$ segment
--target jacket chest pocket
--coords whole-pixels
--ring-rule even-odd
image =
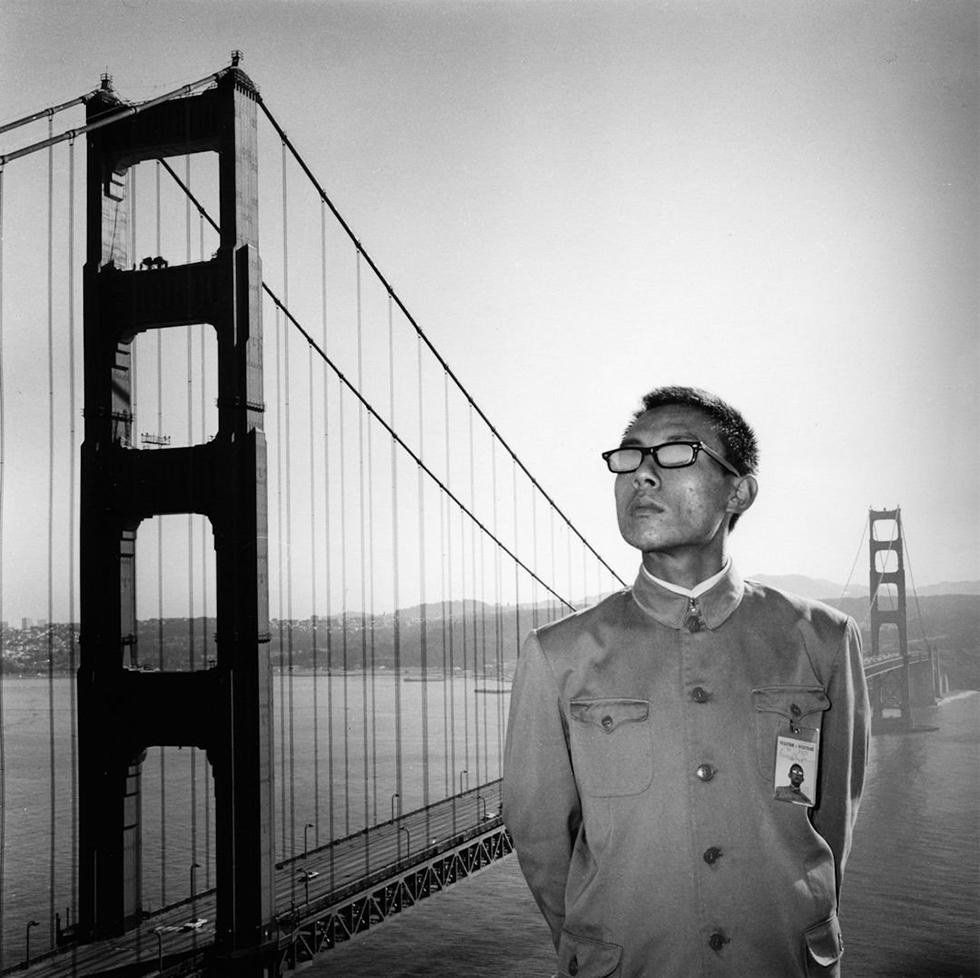
[[[780,734],[792,736],[792,727],[822,728],[822,713],[830,706],[830,701],[820,686],[782,685],[757,688],[752,690],[756,731],[757,761],[760,775],[768,782],[773,783],[777,738]]]
[[[615,698],[573,700],[570,704],[570,742],[575,775],[581,791],[586,795],[604,797],[640,794],[650,786],[652,779],[652,745],[649,716],[650,706],[647,700]]]

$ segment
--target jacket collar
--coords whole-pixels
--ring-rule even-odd
[[[640,569],[632,589],[633,598],[643,611],[662,624],[675,629],[686,628],[692,631],[718,628],[737,608],[744,594],[744,582],[732,563],[727,572],[712,588],[695,599],[700,620],[699,625],[691,626],[692,607],[691,599],[662,587]]]

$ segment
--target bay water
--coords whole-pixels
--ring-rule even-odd
[[[953,693],[936,706],[916,710],[917,732],[874,734],[865,794],[842,895],[841,920],[846,942],[844,974],[849,978],[977,978],[980,974],[980,694],[972,691]],[[397,677],[331,676],[276,678],[276,703],[293,721],[277,725],[277,764],[293,770],[292,783],[277,783],[277,859],[367,823],[386,820],[397,803],[405,811],[498,776],[507,695],[477,695],[474,676],[400,685]],[[2,886],[2,967],[9,967],[23,959],[26,924],[37,919],[31,938],[34,951],[46,948],[53,915],[70,913],[72,882],[70,682],[66,679],[8,679],[4,681],[4,852]],[[465,974],[525,978],[548,975],[552,957],[547,931],[522,882],[515,858],[511,857],[323,956],[311,973],[359,978],[411,976],[456,977],[464,960]],[[152,908],[187,896],[194,862],[198,891],[213,884],[213,820],[207,766],[196,751],[149,752],[144,768],[144,904]],[[400,727],[402,796],[393,798],[397,773],[391,748],[393,723]],[[330,723],[325,720],[328,701],[334,712]],[[349,791],[338,788],[347,774]]]

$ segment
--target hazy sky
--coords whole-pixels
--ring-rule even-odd
[[[978,3],[952,0],[671,2],[177,2],[173,0],[67,3],[0,1],[0,122],[95,88],[106,68],[127,100],[147,99],[226,65],[232,48],[244,50],[244,67],[395,289],[502,434],[568,515],[625,578],[634,574],[637,557],[618,539],[609,477],[597,453],[614,445],[643,392],[663,383],[710,387],[742,409],[761,439],[761,496],[732,539],[744,573],[800,573],[845,582],[870,508],[901,505],[915,584],[980,578],[980,433],[978,309]],[[856,577],[865,581],[867,557],[861,553]]]

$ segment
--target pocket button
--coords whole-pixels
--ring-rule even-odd
[[[607,715],[602,718],[601,722],[601,726],[606,730],[610,730],[613,726],[613,720],[611,716]]]
[[[722,853],[719,847],[711,846],[703,854],[703,859],[707,864],[712,865],[721,857]]]
[[[696,771],[696,776],[703,782],[708,782],[712,780],[715,774],[715,769],[709,764],[701,764]]]

